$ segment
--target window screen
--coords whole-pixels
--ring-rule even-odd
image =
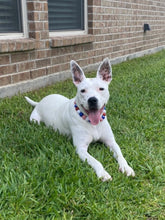
[[[48,5],[49,29],[50,31],[75,30],[84,30],[84,0],[48,0]]]
[[[21,14],[21,0],[0,0],[0,33],[9,33],[22,32]]]

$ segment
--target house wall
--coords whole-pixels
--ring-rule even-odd
[[[103,58],[108,57],[112,60],[112,63],[119,62],[146,54],[158,51],[165,48],[165,0],[88,0],[88,35],[57,37],[50,38],[48,26],[48,9],[47,0],[27,0],[29,39],[0,40],[0,97],[11,96],[19,92],[23,92],[38,88],[55,82],[70,77],[69,68],[69,63],[71,59],[75,59],[85,71],[89,71],[96,70],[98,64]],[[151,30],[144,33],[143,28],[144,23],[149,23]]]

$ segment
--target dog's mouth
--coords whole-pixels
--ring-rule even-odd
[[[84,110],[88,116],[89,119],[91,124],[93,125],[97,125],[100,121],[101,117],[103,113],[103,111],[105,107],[105,106],[104,104],[102,108],[98,110],[99,109],[90,109],[88,110],[86,109],[82,106]]]

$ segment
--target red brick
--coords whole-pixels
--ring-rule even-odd
[[[36,63],[36,67],[39,68],[43,67],[48,66],[51,64],[51,59],[50,58],[46,58],[46,59],[37,60]]]
[[[29,32],[29,37],[32,38],[37,39],[35,40],[40,40],[40,32],[38,31],[34,32]]]
[[[43,6],[43,11],[46,11],[47,13],[48,9],[48,3],[43,3],[42,8]]]
[[[47,75],[56,73],[61,71],[61,65],[56,65],[48,67],[47,68]]]
[[[49,26],[48,22],[43,22],[44,28],[44,30],[48,30],[49,32]]]
[[[16,65],[15,64],[13,65],[0,66],[0,75],[5,75],[13,73],[17,72],[16,71]]]
[[[22,42],[18,42],[20,41],[16,42],[16,45],[15,50],[18,51],[22,51],[23,50],[23,46]]]
[[[0,41],[0,53],[8,52],[8,42],[6,41]]]
[[[42,4],[44,3],[36,2],[34,4],[34,10],[37,11],[42,11]]]
[[[46,12],[40,12],[39,19],[40,21],[44,21],[48,20],[48,13]]]
[[[15,53],[11,54],[11,62],[14,63],[18,62],[27,61],[29,58],[29,54],[27,53],[18,52],[20,53]]]
[[[33,11],[34,9],[34,2],[27,2],[27,10],[29,11]]]
[[[36,22],[32,21],[34,22],[29,22],[29,30],[32,31],[39,31],[44,30],[44,26],[43,22]]]
[[[9,75],[7,76],[1,76],[0,79],[0,86],[4,86],[10,84],[11,82],[11,76]]]
[[[36,11],[32,11],[34,12],[29,12],[28,15],[28,20],[31,21],[41,21],[40,18],[40,12]]]
[[[37,40],[36,40],[35,44],[35,48],[38,49],[45,49],[45,45],[44,42]]]
[[[16,50],[16,43],[13,41],[8,41],[8,51],[11,52]]]
[[[10,62],[10,55],[1,55],[0,58],[0,65],[9,64]]]
[[[38,69],[32,70],[30,71],[30,75],[32,79],[46,75],[47,71],[47,69],[45,68],[41,68],[43,69]]]
[[[21,81],[29,80],[30,78],[30,71],[26,71],[28,72],[24,72],[12,75],[12,83],[17,83]]]
[[[47,31],[41,31],[40,35],[40,39],[43,40],[44,39],[48,39],[49,37],[49,32]]]
[[[18,72],[20,72],[33,69],[35,68],[35,61],[29,61],[27,62],[22,62],[17,64],[17,68]]]
[[[35,59],[39,59],[46,58],[47,57],[46,52],[45,50],[39,50],[35,51]]]

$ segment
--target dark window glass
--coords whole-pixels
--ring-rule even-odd
[[[48,0],[48,4],[49,30],[51,31],[70,30],[84,30],[84,0]]]
[[[21,0],[0,0],[0,33],[9,33],[22,32],[22,28],[21,13]]]

